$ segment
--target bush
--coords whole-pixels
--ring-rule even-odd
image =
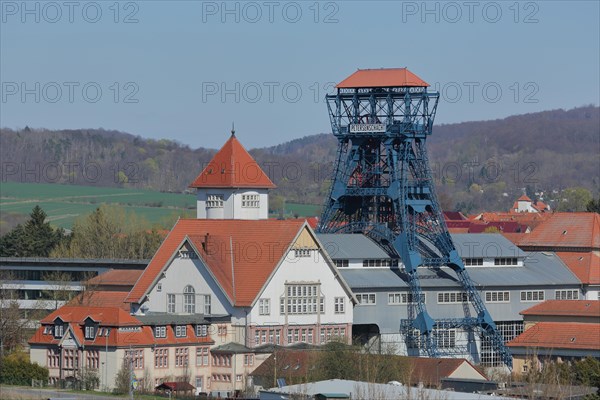
[[[49,372],[47,368],[39,366],[37,363],[31,363],[26,356],[21,356],[13,354],[5,357],[2,361],[2,367],[0,370],[0,383],[14,385],[30,385],[32,379],[39,380],[46,382],[48,381]]]

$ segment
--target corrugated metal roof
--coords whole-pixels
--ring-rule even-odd
[[[512,287],[554,285],[579,285],[580,281],[562,262],[554,253],[530,253],[525,259],[523,267],[496,266],[492,267],[467,267],[470,276],[477,287]],[[340,268],[339,270],[345,280],[353,290],[396,288],[408,288],[407,277],[400,269],[370,268],[364,268]],[[438,270],[422,268],[418,272],[422,288],[451,287],[460,287],[455,274],[449,268],[445,267]]]
[[[458,252],[461,257],[466,258],[497,257],[516,257],[520,258],[525,256],[525,253],[501,234],[497,233],[466,233],[464,234],[452,234],[451,236]]]
[[[366,236],[361,234],[316,234],[319,240],[328,252],[329,256],[333,259],[385,259],[389,258],[386,252],[381,249],[375,242]]]

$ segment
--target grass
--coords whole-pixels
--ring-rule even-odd
[[[165,193],[140,189],[95,187],[53,184],[24,183],[2,182],[0,186],[0,220],[6,214],[29,214],[35,205],[41,206],[48,215],[48,219],[53,225],[65,228],[71,228],[76,218],[90,213],[103,203],[122,206],[127,212],[133,212],[147,219],[150,223],[163,225],[168,221],[174,221],[178,216],[189,217],[195,215],[195,196],[190,194]]]
[[[53,225],[67,229],[71,228],[76,218],[91,213],[102,203],[121,206],[128,212],[133,212],[147,220],[152,224],[157,224],[169,229],[178,217],[195,217],[196,197],[192,194],[166,193],[142,189],[97,187],[55,184],[0,182],[0,225],[11,215],[27,216],[35,205],[39,205],[48,214],[48,219]],[[321,205],[291,203],[285,202],[285,214],[287,218],[296,215],[302,217],[319,216],[321,211]]]

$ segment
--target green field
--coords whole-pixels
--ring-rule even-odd
[[[121,206],[128,212],[133,212],[154,224],[159,224],[168,229],[178,217],[191,217],[195,215],[196,200],[194,194],[163,193],[155,191],[137,189],[97,187],[51,184],[0,182],[0,221],[6,219],[7,215],[28,215],[35,205],[39,205],[48,215],[48,219],[54,225],[69,229],[77,217],[91,213],[102,203]],[[302,216],[315,216],[320,214],[320,206],[289,203],[285,203],[285,216],[297,215]]]

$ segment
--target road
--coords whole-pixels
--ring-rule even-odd
[[[53,399],[74,400],[78,399],[95,400],[112,400],[119,399],[119,397],[113,396],[106,396],[95,394],[92,391],[90,394],[76,393],[52,389],[40,389],[20,387],[14,387],[0,386],[0,400],[40,400]]]

